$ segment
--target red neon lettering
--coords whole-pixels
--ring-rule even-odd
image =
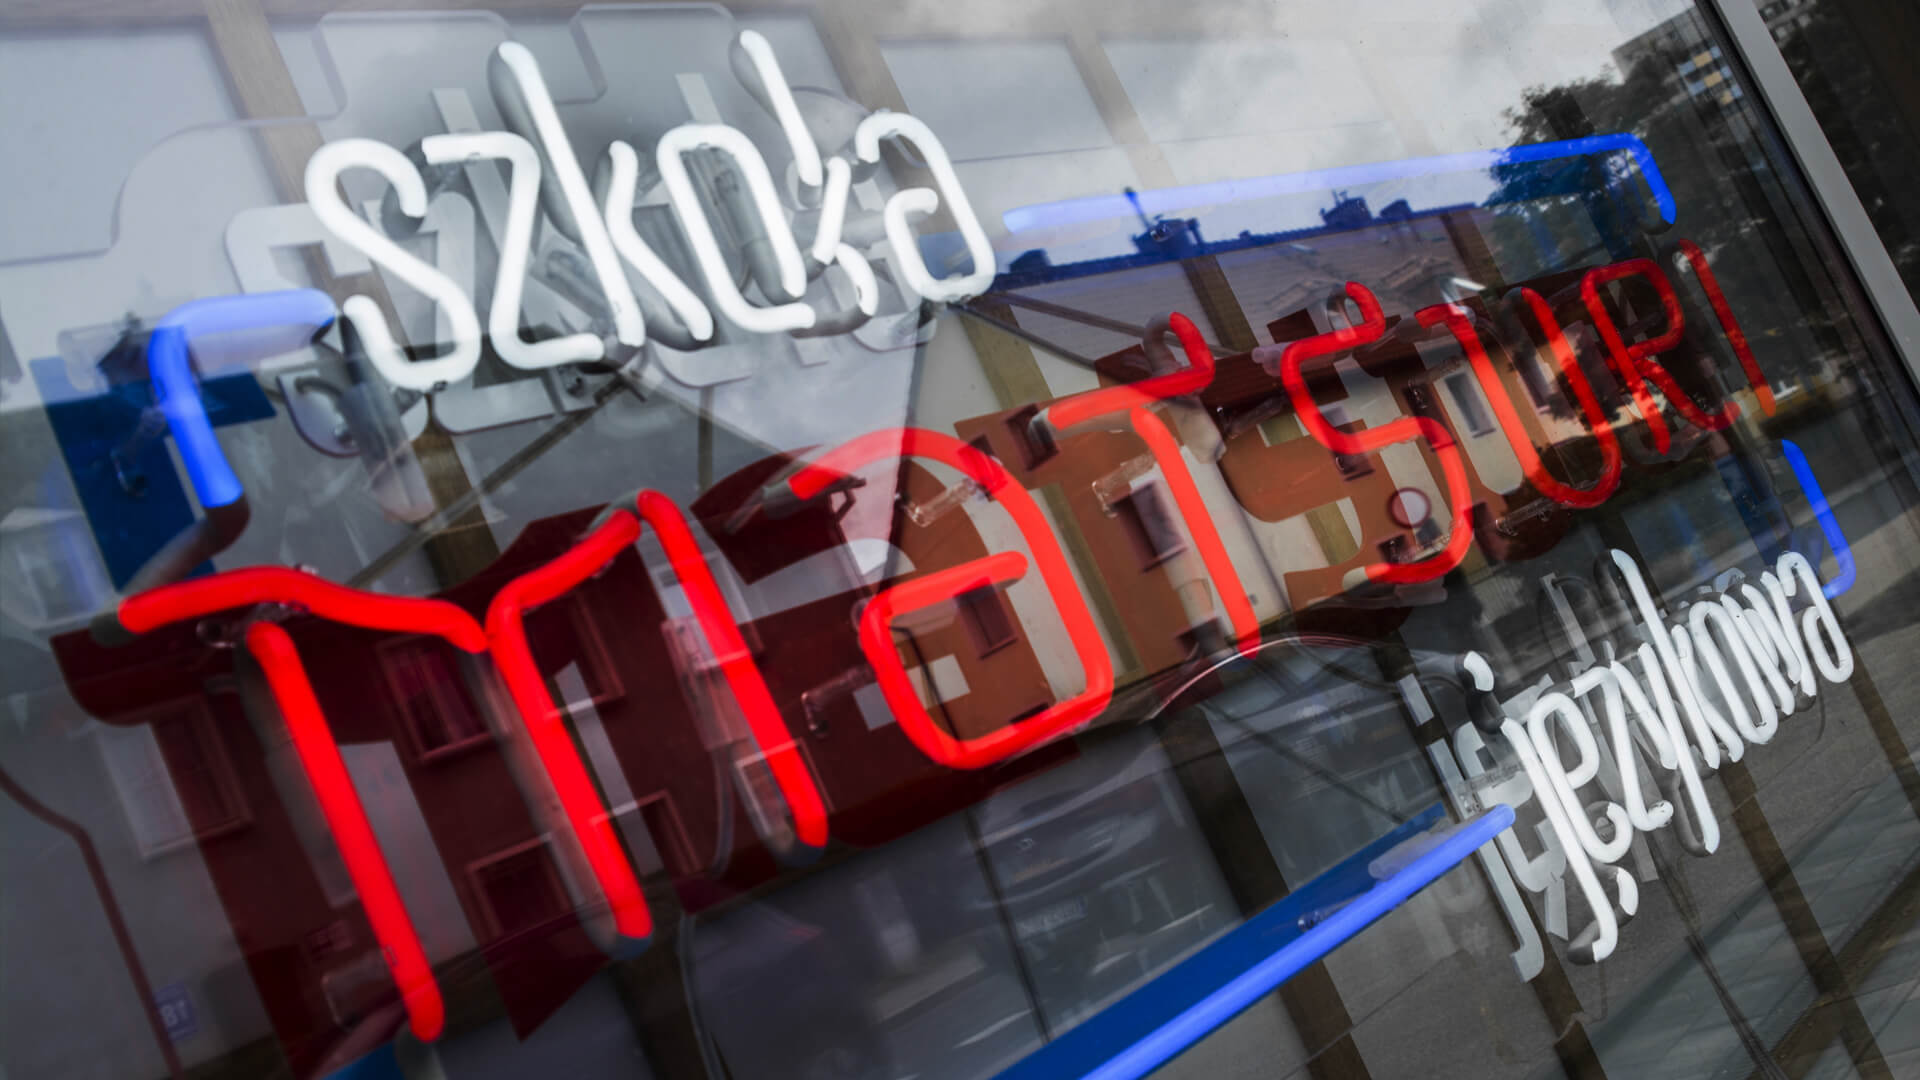
[[[630,514],[617,513],[564,554],[510,582],[495,595],[487,611],[486,631],[493,657],[527,728],[529,740],[552,786],[598,885],[607,898],[617,933],[634,940],[650,936],[652,920],[639,884],[613,830],[611,818],[566,729],[534,661],[524,631],[523,612],[554,599],[574,588],[639,537],[639,524]]]
[[[651,917],[636,878],[611,825],[610,815],[576,750],[534,661],[524,631],[524,613],[578,586],[641,536],[643,522],[655,529],[706,638],[793,815],[796,837],[816,849],[827,842],[825,803],[740,634],[736,623],[681,512],[666,496],[648,490],[636,496],[637,517],[623,507],[565,554],[509,583],[494,597],[487,614],[487,634],[499,669],[528,728],[530,740],[585,851],[589,866],[608,898],[619,934],[640,939],[651,934]]]
[[[486,650],[486,638],[478,623],[462,609],[444,601],[386,596],[337,585],[302,571],[275,567],[254,567],[228,571],[205,578],[161,586],[123,600],[119,610],[121,624],[134,633],[144,633],[163,625],[220,611],[268,603],[291,604],[326,619],[370,629],[438,635],[472,654]]]
[[[1738,404],[1728,401],[1717,414],[1709,415],[1681,389],[1667,370],[1651,358],[1673,348],[1682,340],[1685,324],[1680,302],[1665,275],[1652,260],[1639,258],[1589,270],[1581,281],[1581,293],[1587,310],[1607,348],[1610,366],[1625,381],[1653,439],[1655,450],[1664,455],[1672,446],[1668,426],[1646,383],[1650,379],[1688,422],[1707,430],[1724,430],[1738,413]],[[1605,305],[1598,286],[1617,280],[1638,276],[1649,282],[1658,295],[1668,327],[1653,338],[1627,345]]]
[[[1602,504],[1617,490],[1621,473],[1621,457],[1618,441],[1550,307],[1535,291],[1522,287],[1514,292],[1525,302],[1545,333],[1560,370],[1577,398],[1600,447],[1603,460],[1602,474],[1591,488],[1581,489],[1561,482],[1546,469],[1504,385],[1486,353],[1471,313],[1456,304],[1437,305],[1421,310],[1416,316],[1425,328],[1443,321],[1462,347],[1529,482],[1542,493],[1568,507],[1590,508]]]
[[[431,967],[314,693],[290,636],[277,624],[255,621],[246,632],[247,649],[258,660],[289,729],[299,761],[313,789],[406,1008],[413,1034],[424,1043],[439,1038],[444,1024],[445,1006]]]
[[[998,461],[954,437],[922,428],[882,430],[852,439],[802,467],[789,481],[790,490],[802,500],[812,499],[847,474],[879,459],[917,456],[939,461],[962,472],[1005,508],[1029,548],[1085,673],[1086,687],[1076,695],[986,736],[958,740],[940,729],[920,701],[892,639],[890,626],[898,615],[931,606],[986,584],[1015,580],[1025,573],[1028,559],[1014,552],[998,553],[885,590],[868,603],[860,630],[862,646],[890,708],[910,740],[933,761],[955,768],[981,768],[1066,733],[1097,715],[1110,701],[1114,683],[1111,662],[1065,558],[1034,501]]]
[[[1701,249],[1691,240],[1681,239],[1678,246],[1691,265],[1715,314],[1754,390],[1764,414],[1771,417],[1775,412],[1775,399],[1768,380],[1750,349],[1748,342]]]
[[[1281,358],[1282,377],[1299,419],[1316,440],[1335,454],[1364,455],[1394,444],[1422,437],[1434,450],[1444,473],[1451,512],[1451,524],[1446,547],[1436,556],[1410,563],[1369,563],[1363,569],[1370,581],[1387,584],[1413,584],[1441,577],[1462,562],[1472,542],[1469,480],[1452,435],[1445,426],[1428,417],[1405,417],[1354,434],[1335,429],[1320,411],[1302,372],[1306,362],[1376,342],[1385,334],[1385,321],[1376,296],[1362,284],[1348,281],[1345,294],[1361,309],[1362,324],[1351,325],[1288,344]]]
[[[1158,464],[1218,593],[1240,652],[1249,657],[1259,649],[1259,625],[1241,582],[1182,455],[1180,444],[1149,406],[1165,399],[1202,392],[1212,381],[1215,372],[1214,357],[1194,323],[1178,312],[1169,315],[1166,326],[1180,341],[1189,366],[1131,384],[1109,387],[1075,395],[1048,406],[1042,415],[1060,433],[1108,414],[1123,412]]]
[[[1188,318],[1176,312],[1168,317],[1168,327],[1180,341],[1188,362],[1187,367],[1132,383],[1085,392],[1051,404],[1045,411],[1050,423],[1058,430],[1063,431],[1101,416],[1152,405],[1168,398],[1201,392],[1211,384],[1215,373],[1214,359],[1198,329]]]
[[[246,645],[261,665],[273,697],[287,723],[300,762],[335,839],[409,1015],[411,1029],[423,1042],[438,1038],[444,1023],[444,1005],[430,966],[289,635],[275,623],[255,622],[247,628]],[[485,634],[468,613],[445,601],[383,596],[334,585],[304,572],[283,568],[261,567],[231,571],[203,579],[163,586],[124,600],[120,607],[121,624],[136,633],[225,610],[262,604],[294,604],[331,621],[378,630],[435,634],[472,653],[485,649]]]

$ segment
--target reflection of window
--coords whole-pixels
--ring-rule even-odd
[[[1144,569],[1156,566],[1185,549],[1185,542],[1156,485],[1134,489],[1130,494],[1113,502],[1113,510],[1134,547]]]
[[[538,926],[567,914],[570,905],[564,886],[545,841],[533,839],[469,865],[468,874],[479,900],[490,938],[495,939]]]
[[[1493,423],[1476,390],[1471,376],[1465,372],[1457,372],[1446,377],[1443,381],[1453,399],[1463,424],[1470,434],[1476,436],[1488,434],[1493,431]]]
[[[538,660],[563,666],[569,662],[576,663],[588,694],[588,702],[597,708],[624,696],[624,688],[586,601],[580,594],[571,594],[529,616],[526,623],[528,636],[535,656]],[[578,708],[584,703],[577,701],[561,701],[564,708]]]
[[[458,660],[449,647],[431,638],[416,637],[381,646],[379,654],[387,684],[404,721],[413,748],[421,760],[433,760],[485,742],[489,737],[484,714],[462,677]]]
[[[979,656],[986,656],[1012,643],[1016,638],[1013,620],[998,589],[989,585],[970,590],[955,598],[963,622]]]
[[[196,699],[164,705],[134,716],[128,726],[100,729],[99,744],[103,759],[143,856],[150,857],[239,829],[250,821],[250,813],[230,758],[203,703]]]

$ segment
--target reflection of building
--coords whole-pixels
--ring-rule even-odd
[[[1690,9],[1671,18],[1614,50],[1615,64],[1622,73],[1631,72],[1642,63],[1653,61],[1672,69],[1684,86],[1689,97],[1731,108],[1744,101],[1744,94],[1719,46],[1710,35],[1703,14]]]

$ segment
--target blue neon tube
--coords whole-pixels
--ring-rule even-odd
[[[1835,576],[1823,585],[1823,593],[1829,599],[1840,596],[1855,584],[1856,571],[1849,544],[1803,451],[1792,441],[1782,440],[1783,451],[1799,483],[1807,497],[1812,510],[1834,555],[1837,564]]]
[[[1137,193],[1139,214],[1169,214],[1199,206],[1222,205],[1270,197],[1363,186],[1372,183],[1444,173],[1461,172],[1596,154],[1631,152],[1654,195],[1663,219],[1670,224],[1677,219],[1677,204],[1648,147],[1635,134],[1619,133],[1496,149],[1355,165],[1321,170],[1159,189]],[[1072,199],[1013,208],[1002,215],[1008,232],[1137,216],[1135,203],[1124,193]]]
[[[1328,913],[1284,901],[1267,909],[1120,1001],[1000,1074],[999,1080],[1037,1080],[1071,1076],[1087,1080],[1132,1080],[1151,1072],[1349,939],[1467,858],[1514,822],[1514,811],[1507,805],[1496,806],[1443,834],[1426,834],[1403,827],[1395,833],[1408,838],[1433,836],[1430,844],[1399,870]],[[1378,842],[1347,862],[1364,871],[1368,859],[1393,845]],[[1344,876],[1341,866],[1321,877]]]
[[[210,508],[228,505],[242,498],[245,491],[221,449],[201,401],[189,355],[194,339],[213,334],[293,327],[309,337],[332,323],[336,313],[330,296],[312,288],[196,300],[176,308],[156,323],[150,336],[146,357],[153,393],[165,417],[201,506]]]

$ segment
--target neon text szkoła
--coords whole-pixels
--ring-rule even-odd
[[[881,110],[860,121],[845,155],[822,156],[770,47],[759,33],[744,30],[736,41],[736,67],[742,80],[779,123],[793,162],[795,201],[815,212],[814,234],[803,254],[764,156],[744,132],[722,124],[684,124],[665,133],[655,146],[654,163],[713,307],[730,323],[751,334],[844,332],[878,312],[878,280],[866,254],[849,242],[848,204],[856,171],[869,173],[879,164],[882,139],[910,142],[938,186],[896,190],[864,233],[884,237],[886,256],[902,288],[933,302],[957,302],[985,292],[995,276],[995,257],[940,140],[913,116]],[[598,198],[572,147],[537,63],[526,47],[509,41],[490,59],[490,82],[511,131],[450,133],[424,138],[418,152],[429,167],[503,161],[509,170],[508,210],[485,331],[502,359],[517,368],[532,370],[605,359],[609,343],[584,331],[533,343],[520,335],[521,303],[538,216],[543,207],[582,247],[618,345],[632,349],[647,343],[647,311],[675,344],[696,348],[715,339],[714,311],[643,239],[632,221],[640,159],[631,145],[616,139],[607,151]],[[450,350],[434,359],[408,360],[373,298],[357,294],[342,304],[380,375],[395,386],[430,392],[471,376],[481,356],[482,327],[474,302],[447,273],[414,255],[351,210],[338,182],[349,169],[373,169],[389,182],[406,219],[425,220],[431,192],[409,156],[375,139],[349,138],[326,143],[310,157],[304,177],[308,204],[322,224],[377,265],[437,303],[450,333]],[[748,272],[767,304],[748,299],[723,253],[685,159],[695,153],[724,156],[744,187],[758,237],[747,245]],[[944,208],[958,228],[973,266],[964,276],[936,277],[921,256],[910,220]],[[853,310],[822,313],[801,299],[810,279],[837,265],[856,296]]]

